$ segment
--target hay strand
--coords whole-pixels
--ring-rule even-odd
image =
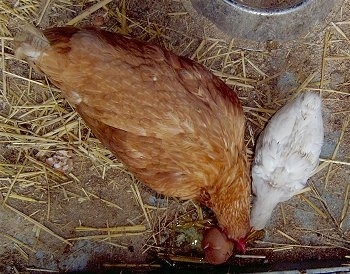
[[[22,217],[26,220],[33,224],[42,230],[46,232],[60,241],[68,245],[72,246],[72,244],[67,240],[55,233],[51,230],[42,224],[30,217],[18,210],[11,206],[7,204],[4,205],[4,206],[12,211]]]
[[[93,13],[99,9],[113,1],[114,0],[103,0],[95,4],[89,8],[87,9],[82,13],[75,17],[66,24],[69,25],[75,25]]]

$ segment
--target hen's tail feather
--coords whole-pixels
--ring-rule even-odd
[[[38,58],[41,54],[50,44],[48,40],[42,31],[32,25],[28,23],[24,22],[21,32],[15,36],[14,40],[15,50],[15,55],[17,58],[26,60],[28,62],[34,62],[36,58]]]

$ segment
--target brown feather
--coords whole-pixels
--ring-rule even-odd
[[[184,199],[197,199],[212,209],[216,215],[219,223],[231,239],[238,239],[245,236],[249,229],[250,181],[248,173],[249,169],[244,146],[244,118],[243,111],[236,94],[221,81],[202,66],[189,59],[181,57],[155,46],[102,30],[65,27],[45,30],[44,34],[50,44],[33,63],[48,76],[53,83],[61,89],[69,102],[76,106],[77,111],[92,130],[98,139],[111,151],[141,180],[159,193]]]

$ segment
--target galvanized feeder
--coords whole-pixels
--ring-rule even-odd
[[[344,0],[246,0],[213,0],[209,1],[203,0],[191,0],[192,5],[197,11],[205,16],[215,23],[217,27],[226,33],[234,37],[258,41],[279,40],[294,40],[303,36],[312,31],[315,26],[325,26],[333,13],[339,10]]]

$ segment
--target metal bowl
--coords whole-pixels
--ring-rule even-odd
[[[219,29],[234,37],[258,41],[279,40],[293,40],[307,34],[317,25],[325,25],[327,16],[332,12],[339,10],[344,0],[242,0],[191,0],[192,5],[197,11],[205,16],[215,23]]]

